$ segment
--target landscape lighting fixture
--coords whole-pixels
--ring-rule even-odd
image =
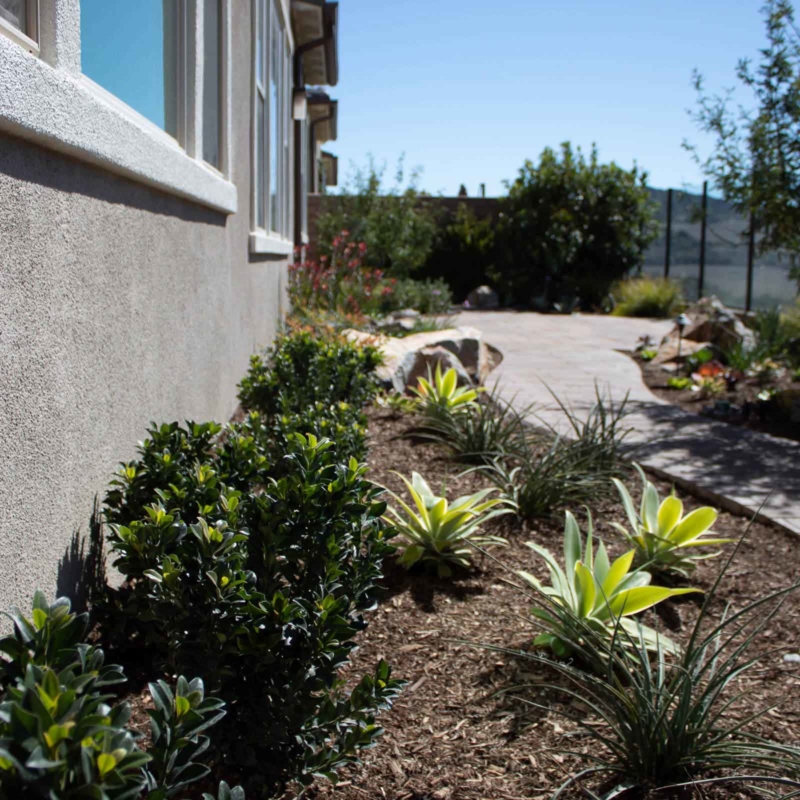
[[[676,360],[679,360],[681,355],[681,347],[684,328],[692,322],[685,313],[682,313],[674,320],[678,328],[678,346]]]

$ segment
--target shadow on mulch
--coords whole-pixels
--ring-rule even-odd
[[[486,589],[478,582],[481,573],[477,570],[465,572],[450,578],[441,578],[422,569],[407,570],[397,563],[396,558],[390,557],[384,563],[384,578],[382,585],[385,590],[380,599],[385,602],[396,596],[407,592],[419,608],[427,613],[438,613],[436,597],[446,597],[461,601],[484,594]]]

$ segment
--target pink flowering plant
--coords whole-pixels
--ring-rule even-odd
[[[387,299],[394,291],[395,280],[386,278],[382,270],[369,268],[363,263],[367,250],[366,243],[350,241],[349,231],[344,230],[332,240],[330,254],[302,260],[299,247],[295,252],[296,259],[289,269],[289,296],[295,311],[329,311],[347,314],[377,314]]]

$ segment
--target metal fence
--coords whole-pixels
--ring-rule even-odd
[[[681,282],[688,299],[715,295],[727,305],[749,310],[793,303],[797,293],[797,282],[789,278],[790,264],[788,257],[774,252],[758,255],[758,234],[753,232],[751,222],[739,214],[725,201],[708,195],[706,183],[701,194],[680,190],[650,190],[658,206],[659,235],[646,252],[642,273],[669,277]]]

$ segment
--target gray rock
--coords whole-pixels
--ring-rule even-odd
[[[453,354],[473,384],[481,384],[485,382],[489,374],[502,360],[502,353],[496,348],[484,341],[480,330],[469,327],[462,327],[414,334],[401,338],[394,338],[353,330],[343,332],[350,340],[371,344],[379,348],[384,356],[384,363],[377,371],[378,375],[387,387],[391,386],[396,388],[408,378],[411,362],[406,362],[401,371],[401,366],[409,355],[425,348],[441,348]],[[409,385],[404,382],[402,390]]]
[[[408,388],[416,388],[420,377],[427,377],[434,374],[439,364],[443,373],[452,368],[456,370],[459,386],[472,385],[472,380],[459,359],[449,350],[441,346],[429,346],[407,353],[395,370],[392,376],[393,389],[398,392],[404,392]]]
[[[418,310],[411,308],[406,308],[393,312],[392,316],[396,319],[416,319],[420,317],[420,313]]]
[[[467,302],[469,307],[474,309],[491,310],[499,307],[499,299],[497,293],[490,287],[486,285],[482,285],[470,292],[467,298]]]
[[[800,663],[800,653],[787,653],[789,654],[784,654],[783,658],[784,662],[791,663]]]
[[[701,300],[691,309],[687,313],[692,322],[683,330],[683,338],[688,341],[709,343],[726,351],[740,343],[749,348],[754,345],[755,339],[753,332],[747,328],[735,311],[725,306],[715,296]],[[677,337],[677,326],[669,336]]]

